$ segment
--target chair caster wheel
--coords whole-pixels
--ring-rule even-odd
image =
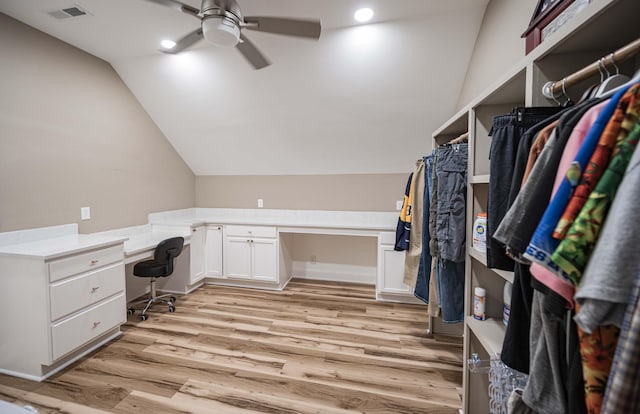
[[[169,308],[169,312],[171,312],[171,313],[175,312],[175,306],[170,305]]]
[[[142,321],[144,321],[148,319],[148,315],[145,313],[146,314],[141,314],[140,318],[141,318]]]
[[[129,307],[127,311],[128,315],[133,315],[135,312],[135,308],[131,307],[130,309]]]
[[[170,303],[175,303],[176,301],[176,297],[174,296],[172,296],[168,299],[172,302]]]

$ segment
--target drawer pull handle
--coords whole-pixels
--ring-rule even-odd
[[[101,287],[97,286],[99,287],[94,287],[91,289],[91,293],[94,293]]]
[[[99,261],[100,260],[94,260],[96,259],[92,260],[91,259],[90,265],[92,266],[96,265]]]
[[[97,322],[93,322],[93,328],[97,328],[101,323],[100,321],[95,321]]]

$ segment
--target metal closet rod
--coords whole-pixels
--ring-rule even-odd
[[[563,88],[565,89],[593,76],[602,73],[603,69],[606,70],[606,66],[615,67],[616,64],[627,60],[640,52],[640,37],[630,43],[572,74],[559,81],[550,81],[545,84],[542,89],[543,96],[549,99],[553,99],[563,92]]]

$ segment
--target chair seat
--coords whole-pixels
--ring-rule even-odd
[[[153,260],[136,263],[134,267],[133,274],[140,277],[164,277],[169,276],[170,273],[168,264],[159,263]]]

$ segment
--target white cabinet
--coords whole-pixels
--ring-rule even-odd
[[[222,225],[206,225],[205,250],[205,272],[207,277],[223,277],[223,248]]]
[[[376,295],[379,300],[409,301],[413,302],[413,294],[413,288],[403,283],[404,273],[405,251],[394,251],[395,239],[395,233],[391,232],[383,232],[379,234],[378,251],[378,257]]]
[[[252,251],[252,258],[251,262],[252,266],[252,277],[256,280],[275,282],[277,281],[277,258],[278,256],[276,240],[274,239],[263,239],[253,238],[250,243]]]
[[[0,255],[0,278],[2,285],[0,292],[0,329],[1,335],[0,372],[39,381],[49,376],[93,349],[118,335],[120,325],[126,321],[125,270],[123,259],[123,245],[121,241],[112,245],[91,246],[52,258],[23,255]]]
[[[228,278],[243,279],[251,279],[251,250],[250,240],[246,238],[241,238],[228,236],[225,238],[224,255],[224,260],[225,274]]]
[[[224,248],[224,273],[227,278],[234,279],[244,279],[277,283],[278,269],[277,263],[278,257],[278,247],[275,227],[239,226],[231,225],[225,227]]]
[[[192,231],[190,243],[190,283],[193,284],[205,277],[205,241],[206,233],[205,226],[201,225],[201,226],[192,227],[191,231]]]

